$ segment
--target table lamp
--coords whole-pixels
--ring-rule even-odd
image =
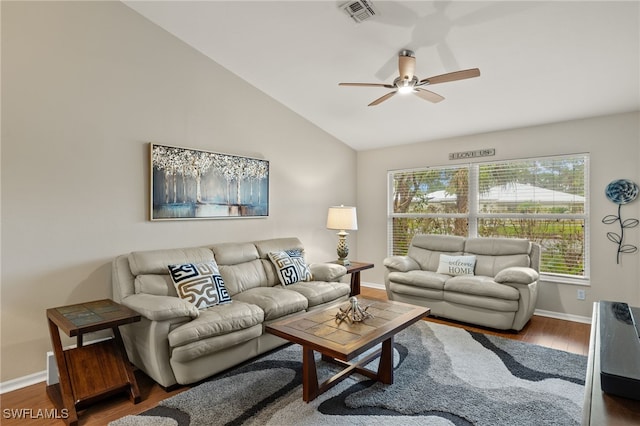
[[[337,234],[339,239],[337,249],[337,253],[339,257],[337,263],[347,266],[351,264],[347,258],[349,251],[346,239],[347,234],[346,230],[357,230],[357,222],[356,207],[353,207],[341,205],[342,206],[333,206],[329,208],[326,229],[340,230]]]

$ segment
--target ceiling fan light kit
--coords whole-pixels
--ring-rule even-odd
[[[371,102],[368,106],[375,106],[392,97],[397,93],[403,94],[407,94],[411,93],[429,102],[436,103],[445,99],[442,96],[424,88],[424,86],[466,79],[480,76],[480,70],[476,68],[452,72],[419,80],[415,73],[415,65],[416,61],[413,50],[401,50],[399,54],[398,64],[399,76],[395,78],[392,84],[368,83],[339,83],[340,86],[369,87],[384,87],[394,90]]]

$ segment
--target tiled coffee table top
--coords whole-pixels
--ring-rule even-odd
[[[361,309],[368,307],[367,312],[373,315],[373,318],[368,318],[361,322],[350,323],[347,319],[340,322],[336,320],[336,314],[340,307],[347,308],[351,303],[345,302],[321,310],[308,312],[276,322],[268,326],[266,330],[296,343],[313,347],[323,353],[328,350],[335,358],[348,360],[372,346],[368,342],[380,342],[383,337],[393,336],[399,329],[405,328],[407,322],[412,323],[428,314],[430,309],[398,302],[373,300],[360,297],[358,299]]]

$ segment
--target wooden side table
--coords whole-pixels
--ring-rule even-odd
[[[77,410],[97,400],[116,393],[127,391],[133,403],[140,402],[141,397],[132,367],[127,357],[118,326],[140,321],[141,317],[138,313],[109,299],[105,299],[91,302],[48,309],[46,311],[51,339],[59,373],[59,383],[47,386],[47,395],[58,408],[67,410],[68,417],[64,420],[70,425],[77,425],[78,419]],[[85,346],[83,344],[83,334],[111,328],[113,332],[114,338]],[[69,337],[77,336],[77,348],[64,350],[61,343],[60,330],[64,331]]]
[[[360,294],[360,272],[364,270],[373,268],[375,264],[371,263],[352,261],[350,261],[350,265],[344,265],[347,269],[347,273],[351,275],[351,282],[350,280],[351,287],[351,291],[350,296],[354,296]],[[336,260],[328,263],[333,263],[340,264]]]

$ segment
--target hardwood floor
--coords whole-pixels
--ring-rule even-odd
[[[588,355],[590,325],[538,316],[534,317],[520,333],[498,331],[435,318],[428,318],[427,321],[432,321],[483,333],[526,342],[584,355]],[[125,394],[117,395],[93,405],[79,412],[79,425],[105,425],[109,422],[130,414],[137,414],[155,406],[160,401],[188,389],[190,386],[183,386],[170,392],[166,391],[138,370],[136,374],[142,398],[141,402],[135,405],[131,403]],[[54,408],[45,391],[46,386],[44,382],[1,395],[0,400],[2,415],[0,421],[1,425],[63,425],[63,420],[50,418]],[[363,287],[361,295],[372,298],[386,299],[386,293],[382,290]],[[23,417],[17,419],[19,413]]]

